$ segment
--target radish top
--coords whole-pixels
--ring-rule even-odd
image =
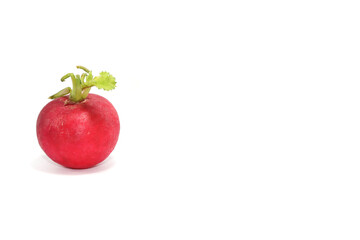
[[[93,77],[92,73],[93,72],[82,66],[76,66],[77,68],[86,71],[81,76],[77,74],[69,73],[63,76],[61,79],[62,82],[66,80],[67,78],[71,77],[72,81],[73,88],[68,87],[63,89],[57,93],[49,97],[50,99],[54,99],[70,94],[69,99],[70,101],[76,103],[85,100],[88,95],[90,91],[91,87],[95,86],[99,89],[110,90],[114,89],[116,87],[116,83],[115,79],[112,75],[107,72],[103,71],[97,76]]]

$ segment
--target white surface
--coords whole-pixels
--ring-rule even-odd
[[[19,239],[55,240],[102,239],[197,239],[359,239],[360,135],[360,36],[359,32],[360,8],[358,1],[78,1],[36,1],[1,1],[0,8],[1,123],[0,128],[1,149],[0,184],[0,239],[8,240]],[[114,152],[104,164],[90,170],[76,171],[62,168],[50,162],[38,145],[35,133],[36,118],[42,107],[48,102],[47,97],[70,84],[58,81],[63,74],[74,71],[77,64],[84,65],[97,73],[105,69],[117,77],[118,88],[111,92],[94,91],[109,99],[118,110],[121,121],[120,139]]]

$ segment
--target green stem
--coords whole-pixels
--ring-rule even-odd
[[[75,78],[74,74],[69,75],[71,76],[73,85],[72,92],[70,94],[70,100],[74,102],[78,102],[83,100],[82,97],[82,86],[80,76],[76,76]]]
[[[69,73],[65,75],[61,78],[62,83],[63,82],[72,75],[74,74],[71,73]]]
[[[61,81],[65,81],[67,78],[71,77],[73,86],[72,90],[70,92],[70,100],[74,102],[78,102],[83,100],[82,95],[82,83],[79,75],[76,75],[76,76],[72,73],[68,73],[61,78]],[[53,95],[54,96],[58,94]]]
[[[49,99],[55,99],[66,95],[70,93],[71,93],[71,89],[72,88],[68,87],[63,89],[62,90],[55,94],[49,97]]]
[[[81,78],[81,83],[83,87],[85,84],[84,79],[85,81],[85,77],[88,75],[85,73],[82,74],[80,80]]]
[[[91,89],[91,87],[87,87],[83,89],[82,94],[82,98],[85,99],[86,99],[86,98],[88,95]]]
[[[86,99],[91,89],[91,87],[95,86],[98,88],[106,90],[111,90],[115,88],[115,78],[106,72],[100,72],[100,76],[94,77],[92,76],[92,72],[86,68],[82,66],[77,66],[77,68],[85,71],[85,73],[74,75],[73,73],[69,73],[63,76],[61,79],[62,82],[71,77],[73,88],[68,87],[49,97],[51,99],[55,99],[69,94],[69,103],[75,103],[80,102]]]
[[[82,66],[75,66],[79,69],[81,69],[88,73],[90,72],[88,69]]]

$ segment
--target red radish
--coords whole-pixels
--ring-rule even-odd
[[[57,163],[69,168],[82,169],[92,167],[106,159],[114,149],[118,139],[120,128],[120,124],[118,115],[112,104],[106,99],[98,95],[89,93],[91,87],[95,86],[101,89],[109,90],[114,89],[116,84],[115,78],[106,72],[101,72],[99,76],[93,78],[92,72],[81,66],[76,66],[86,72],[81,76],[70,73],[64,76],[61,80],[64,81],[67,77],[72,77],[73,89],[67,87],[49,98],[54,100],[46,105],[39,114],[37,122],[37,135],[40,146],[48,156],[50,158]]]

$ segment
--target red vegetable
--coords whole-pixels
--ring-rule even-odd
[[[54,161],[66,167],[79,169],[92,167],[106,159],[113,150],[117,142],[120,129],[120,124],[117,112],[111,103],[101,96],[94,94],[89,94],[89,90],[93,86],[103,89],[108,90],[115,88],[115,78],[105,72],[100,73],[100,76],[93,78],[91,72],[83,67],[77,66],[87,72],[81,76],[72,74],[68,74],[63,77],[62,81],[71,76],[73,83],[73,89],[67,88],[50,97],[51,99],[55,99],[46,105],[39,114],[37,122],[37,135],[40,146],[49,157]]]

